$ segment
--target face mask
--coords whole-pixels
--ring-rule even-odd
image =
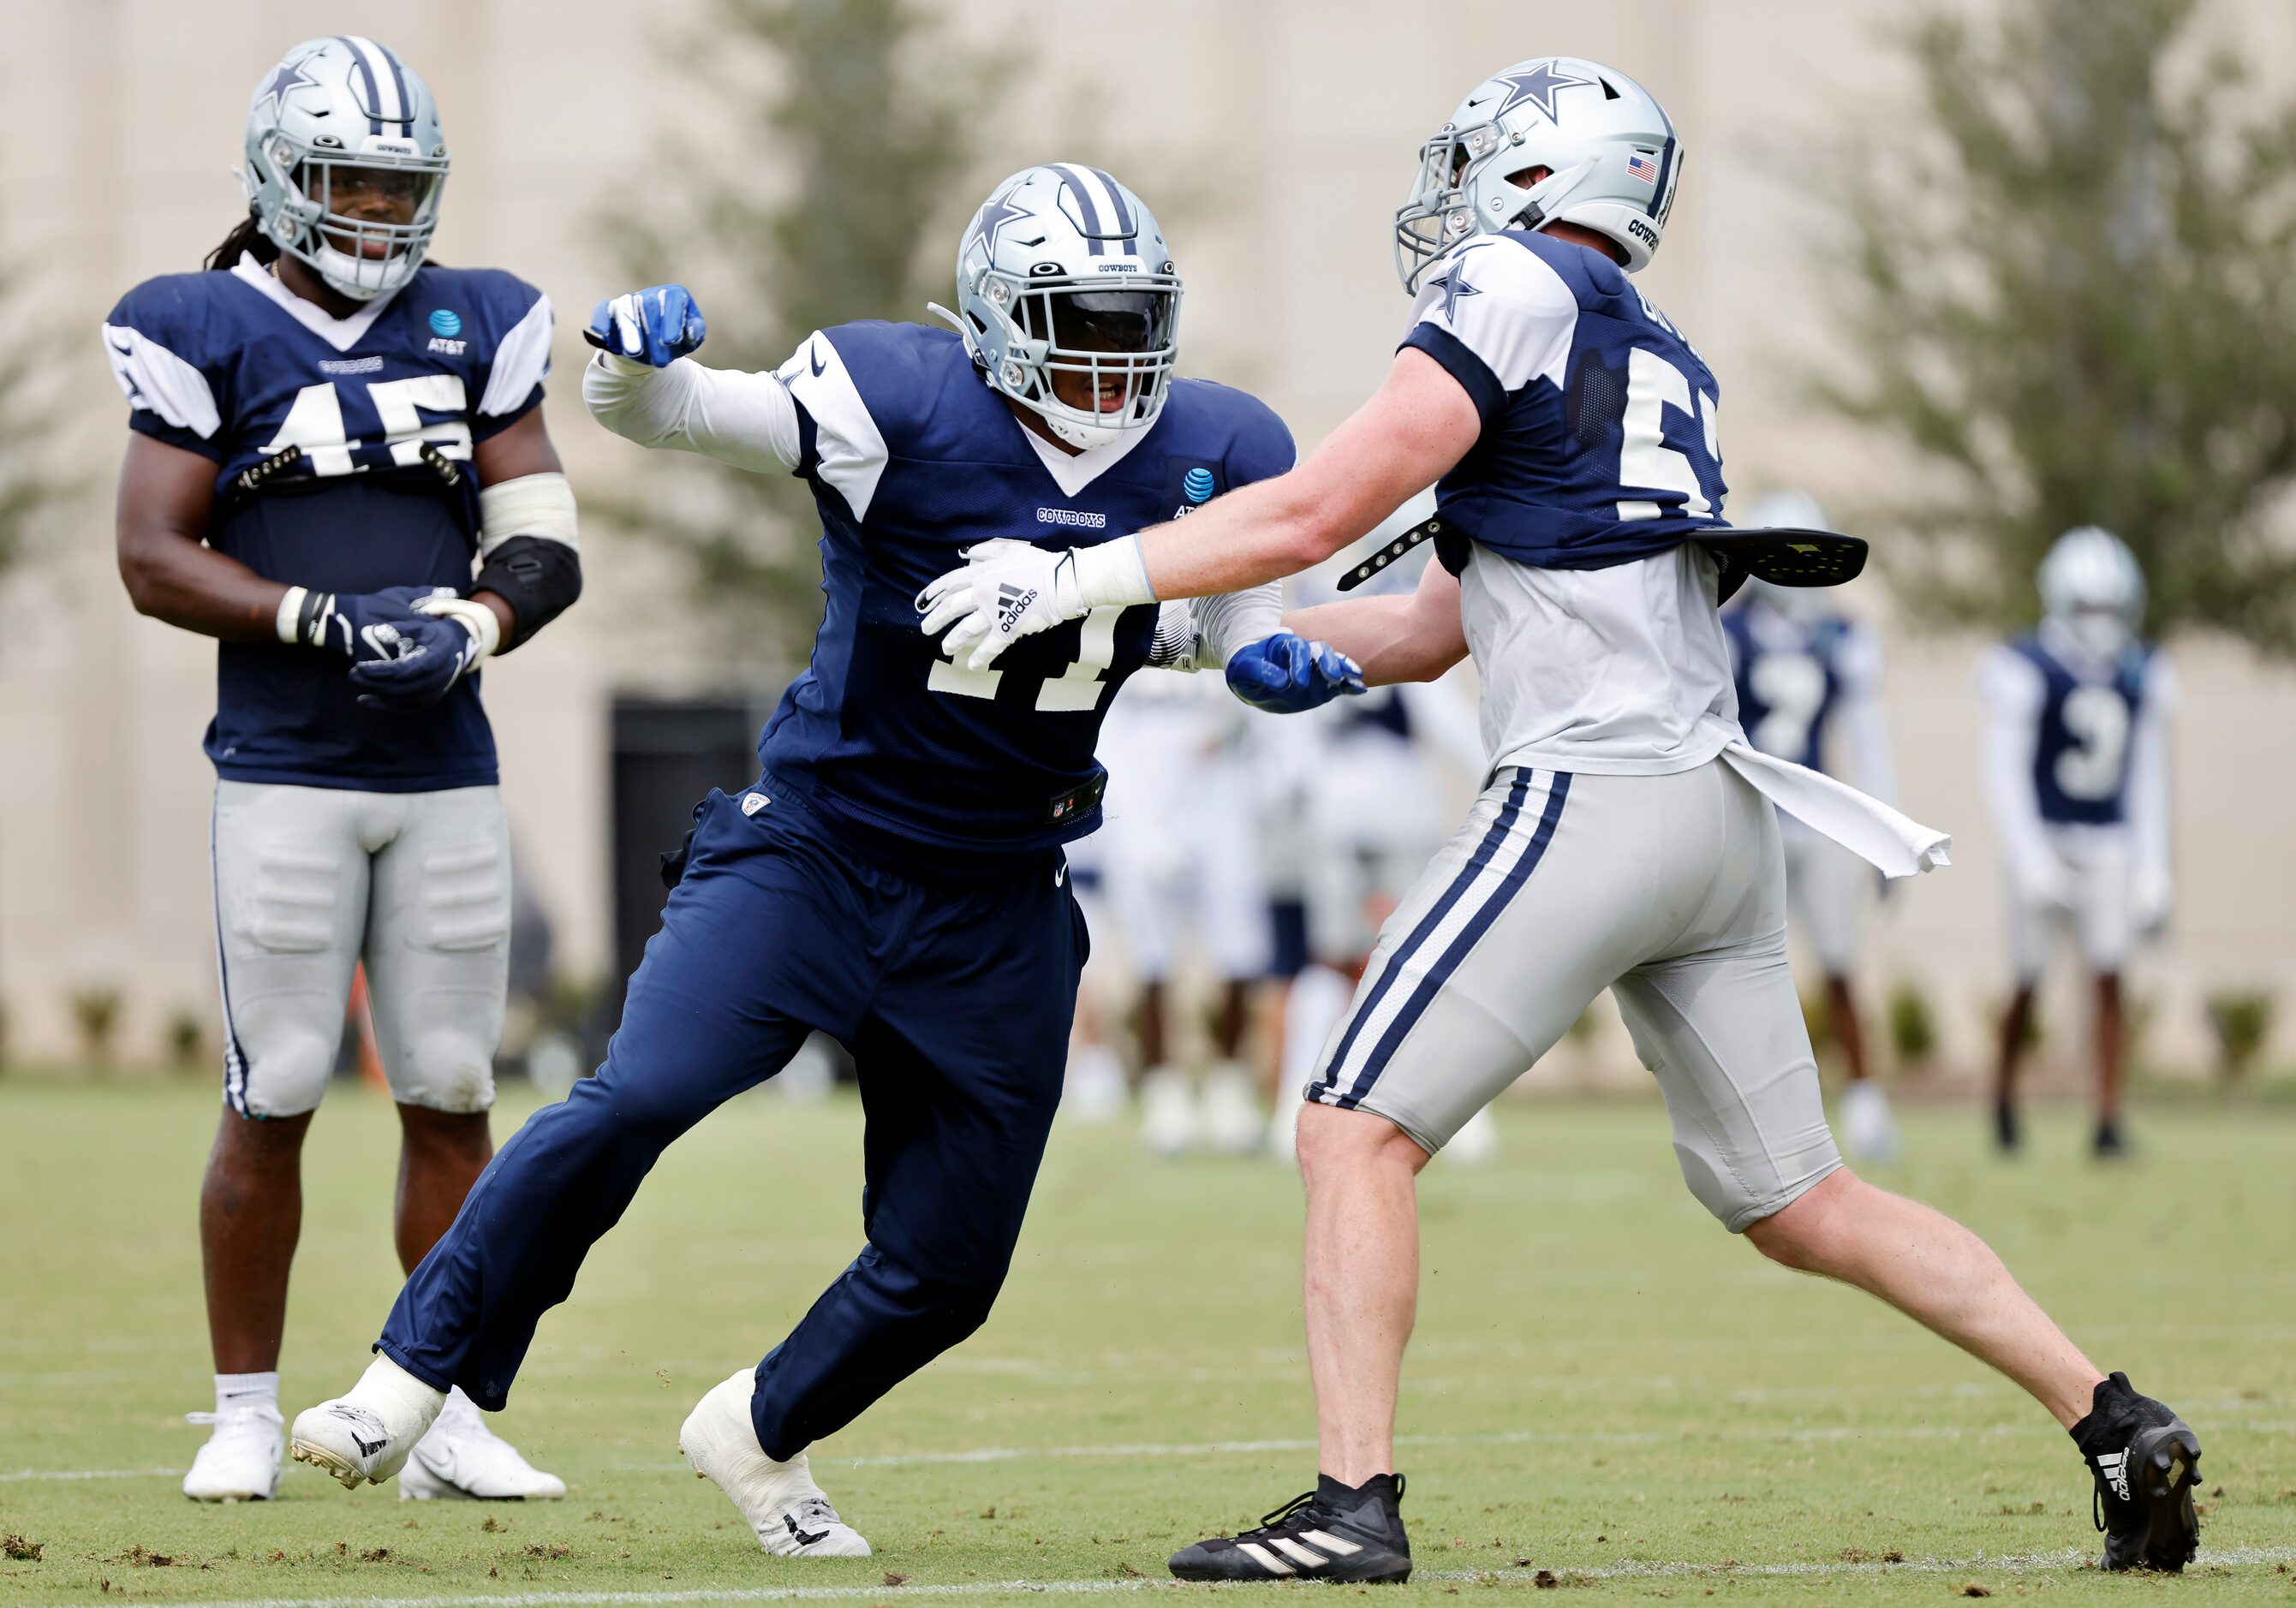
[[[2117,659],[2128,646],[2130,634],[2128,626],[2118,614],[2100,610],[2084,609],[2074,612],[2066,622],[2070,634],[2084,651],[2101,660]]]

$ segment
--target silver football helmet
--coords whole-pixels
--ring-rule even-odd
[[[1755,498],[1745,524],[1749,529],[1783,529],[1825,531],[1833,529],[1822,505],[1808,494],[1797,489],[1776,489]],[[1742,587],[1750,602],[1758,600],[1789,619],[1806,624],[1823,617],[1830,611],[1825,591],[1821,588],[1786,587],[1753,577]]]
[[[2127,648],[2142,625],[2146,589],[2142,570],[2130,549],[2114,535],[2096,526],[2083,526],[2066,532],[2050,548],[2038,573],[2038,587],[2046,613],[2099,658],[2114,658]]]
[[[293,48],[258,84],[249,105],[242,181],[264,232],[285,252],[314,269],[330,287],[347,297],[367,300],[402,287],[421,265],[436,226],[439,198],[450,165],[434,99],[422,78],[387,48],[359,36],[309,39]],[[339,210],[339,205],[365,207],[376,199],[390,216]]]
[[[1475,235],[1518,228],[1536,231],[1560,220],[1594,230],[1620,247],[1628,273],[1643,268],[1659,246],[1678,181],[1684,152],[1673,126],[1660,104],[1636,83],[1612,70],[1582,59],[1558,57],[1521,62],[1480,84],[1421,151],[1419,173],[1411,195],[1395,215],[1397,266],[1406,289],[1414,295],[1430,267]],[[1549,176],[1526,187],[1513,179],[1542,166]]]
[[[1099,169],[1067,162],[1027,168],[998,185],[965,230],[956,256],[957,314],[950,316],[992,389],[1039,415],[1060,439],[1079,448],[1103,445],[1155,422],[1164,404],[1177,357],[1177,324],[1182,286],[1154,217],[1131,191]]]

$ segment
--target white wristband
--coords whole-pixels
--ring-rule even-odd
[[[475,600],[447,595],[424,598],[413,605],[418,611],[437,617],[452,619],[463,625],[479,644],[478,660],[482,660],[497,652],[500,641],[500,620],[490,607]]]
[[[1129,536],[1093,547],[1072,549],[1079,599],[1086,608],[1134,606],[1159,601],[1151,585],[1137,536]]]
[[[302,586],[290,586],[283,596],[276,611],[275,626],[278,641],[290,645],[299,645],[300,638],[298,629],[300,613],[308,590]]]

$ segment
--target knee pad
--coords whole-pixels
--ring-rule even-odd
[[[278,1118],[301,1115],[316,1110],[323,1101],[335,1062],[339,1041],[285,1025],[266,1033],[258,1023],[255,1031],[235,1030],[226,1046],[226,1099],[232,1108],[244,1116]]]
[[[400,1057],[401,1064],[390,1080],[394,1098],[400,1103],[457,1115],[490,1110],[496,1093],[492,1070],[493,1042],[482,1041],[482,1036],[463,1028],[442,1026],[419,1031]]]

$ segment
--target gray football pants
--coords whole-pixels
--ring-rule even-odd
[[[226,1101],[243,1116],[284,1118],[316,1109],[335,1061],[356,965],[365,958],[376,1039],[392,1095],[398,1103],[453,1112],[485,1112],[494,1101],[492,1062],[503,1030],[512,899],[507,830],[498,790],[493,786],[394,793],[227,781],[218,783],[213,822],[214,876],[226,1031]]]
[[[1677,1157],[1691,1193],[1734,1233],[1777,1211],[1841,1164],[1822,1107],[1817,1073],[1785,955],[1784,857],[1773,805],[1718,760],[1677,775],[1618,776],[1501,768],[1456,834],[1387,923],[1349,1012],[1327,1045],[1309,1100],[1387,1117],[1431,1153],[1553,1046],[1604,988],[1612,989],[1643,1062],[1655,1074],[1669,1113]]]

